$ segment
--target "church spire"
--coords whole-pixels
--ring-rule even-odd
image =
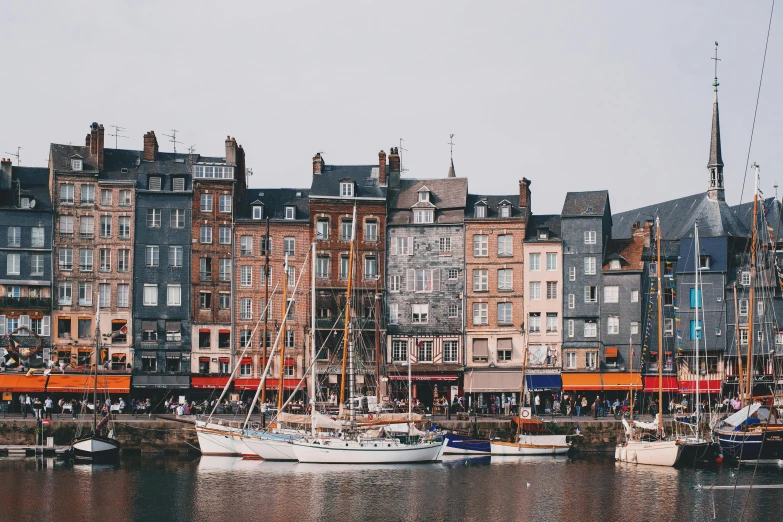
[[[450,146],[450,166],[448,172],[447,177],[452,178],[456,177],[455,172],[453,158],[453,138],[456,134],[450,134],[450,140],[448,143]]]
[[[452,157],[450,164],[447,177],[452,178],[456,177],[455,172],[453,159]]]
[[[715,57],[711,58],[715,61],[715,72],[713,85],[714,89],[714,99],[709,159],[707,167],[709,174],[708,197],[713,200],[725,201],[723,170],[724,165],[722,159],[720,133],[719,118],[718,95],[717,63],[721,59],[717,58],[718,42],[715,42]]]

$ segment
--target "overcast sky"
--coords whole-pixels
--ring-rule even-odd
[[[4,157],[21,145],[22,165],[46,166],[49,142],[82,144],[91,121],[125,127],[119,148],[142,148],[144,131],[155,130],[163,151],[173,150],[164,135],[176,128],[180,151],[192,145],[202,154],[223,156],[225,135],[235,136],[247,151],[251,187],[310,186],[312,155],[322,150],[329,164],[376,164],[378,152],[403,143],[405,176],[426,178],[446,176],[449,160],[449,134],[455,134],[454,159],[457,175],[468,178],[470,191],[491,194],[516,193],[522,175],[532,180],[532,209],[536,213],[559,213],[566,191],[609,189],[613,212],[705,191],[712,103],[713,41],[720,41],[719,71],[723,152],[728,202],[739,203],[771,1],[719,2],[544,2],[421,2],[223,2],[2,2],[0,8],[3,72],[0,84],[0,151]],[[783,107],[778,100],[783,76],[783,8],[774,15],[751,160],[760,163],[764,193],[773,196],[775,180],[783,187]]]

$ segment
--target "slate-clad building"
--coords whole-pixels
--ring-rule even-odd
[[[49,192],[49,173],[47,168],[14,167],[9,159],[2,158],[0,165],[0,345],[9,352],[0,363],[9,368],[14,368],[21,364],[27,367],[40,366],[50,358],[51,338],[51,295],[52,274],[51,270],[52,210]]]
[[[412,364],[413,396],[428,407],[444,396],[451,402],[450,387],[460,385],[464,360],[462,331],[464,323],[463,297],[465,280],[464,259],[464,221],[467,193],[467,178],[448,177],[444,179],[400,179],[398,185],[390,186],[387,229],[387,317],[386,370],[392,398],[407,399],[408,391],[406,362]]]

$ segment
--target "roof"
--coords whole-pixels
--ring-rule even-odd
[[[643,255],[645,246],[645,238],[643,234],[639,233],[628,239],[610,239],[606,245],[605,256],[603,268],[609,272],[636,271],[641,271],[644,267]],[[609,269],[609,262],[614,259],[619,259],[621,263],[621,267],[619,271]]]
[[[34,211],[48,211],[52,208],[49,190],[49,169],[44,167],[26,167],[12,166],[11,176],[13,182],[20,181],[21,197],[32,197],[35,201],[35,206]],[[2,196],[0,196],[0,207],[5,208],[17,208],[13,201],[13,193],[16,189],[16,184],[12,184],[13,191],[2,191]]]
[[[348,179],[352,180],[356,183],[355,198],[386,198],[386,188],[378,185],[377,173],[379,164],[371,165],[344,166],[324,165],[321,174],[313,174],[310,192],[310,196],[317,197],[341,198],[340,191],[340,181]],[[369,179],[373,180],[368,184]]]
[[[285,220],[285,207],[293,205],[297,207],[296,220],[309,221],[309,189],[284,188],[268,189],[247,188],[246,193],[246,199],[238,204],[236,210],[236,219],[250,220],[252,216],[252,206],[260,204],[264,204],[264,218],[269,217],[270,220]]]
[[[71,170],[71,160],[72,156],[77,155],[82,159],[82,170],[88,172],[95,172],[98,170],[96,161],[90,154],[90,150],[89,146],[84,146],[57,144],[51,144],[50,149],[50,153],[52,164],[55,170]]]
[[[760,201],[763,212],[759,214],[758,230],[762,232],[764,226],[772,227],[770,234],[774,234],[777,242],[783,241],[783,233],[781,219],[782,214],[781,202],[773,198],[768,198]],[[753,214],[752,209],[753,205],[752,202],[745,203],[731,207],[731,210],[749,231],[752,227],[752,220]],[[762,216],[767,225],[762,224],[760,220]]]
[[[678,240],[692,233],[694,223],[698,223],[701,237],[735,236],[740,237],[748,235],[748,229],[724,201],[711,200],[705,192],[693,195],[684,197],[624,212],[612,216],[613,223],[612,237],[620,239],[631,237],[631,227],[638,222],[642,223],[647,220],[654,220],[656,216],[660,217],[661,231],[662,238],[666,240]]]
[[[390,197],[388,206],[389,224],[393,225],[411,223],[412,208],[423,206],[436,209],[434,219],[436,223],[461,223],[464,218],[464,211],[467,199],[467,178],[443,178],[441,179],[401,179],[399,183],[399,190],[390,191]],[[418,194],[423,190],[430,190],[430,203],[421,204],[418,200]]]
[[[554,214],[550,215],[532,215],[528,220],[526,230],[525,242],[533,242],[538,240],[538,236],[537,232],[539,228],[547,228],[549,231],[549,239],[544,241],[560,240],[561,230],[561,218],[559,214]]]
[[[519,194],[507,195],[486,195],[468,194],[465,215],[465,219],[519,219],[523,220],[527,217],[526,212],[519,208]],[[500,203],[505,201],[511,204],[511,218],[500,218],[498,210]],[[476,218],[474,215],[474,206],[481,202],[487,205],[486,218]]]
[[[607,190],[602,191],[572,192],[567,192],[561,215],[563,217],[604,216],[605,210],[609,204],[609,195]]]

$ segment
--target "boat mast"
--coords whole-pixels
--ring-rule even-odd
[[[93,396],[94,413],[93,414],[93,434],[96,435],[97,425],[97,416],[98,412],[97,395],[98,368],[99,364],[100,342],[101,337],[100,330],[100,295],[97,303],[96,322],[96,338],[95,361],[95,372]],[[107,413],[110,415],[111,411]]]
[[[656,216],[656,238],[657,260],[656,265],[657,291],[658,315],[657,319],[658,335],[658,400],[659,405],[658,412],[658,424],[657,429],[659,438],[662,438],[663,432],[663,419],[662,412],[663,400],[662,369],[664,356],[663,347],[662,314],[663,314],[662,297],[661,270],[661,250],[660,227],[660,218]]]
[[[700,302],[702,298],[701,294],[700,279],[700,249],[698,228],[698,224],[695,222],[694,227],[695,249],[696,253],[695,264],[696,269],[695,276],[695,314],[696,320],[695,327],[696,337],[695,342],[696,394],[695,408],[696,416],[696,431],[698,436],[700,429],[700,418],[699,414],[700,406],[700,377],[699,344],[699,340],[702,334],[702,324],[699,316]]]
[[[744,389],[745,391],[744,381],[743,366],[741,350],[741,344],[739,332],[739,319],[738,310],[737,287],[736,281],[735,280],[733,287],[735,318],[735,334],[737,349],[738,373],[738,383],[739,389],[738,391],[740,400],[744,402]]]
[[[269,286],[271,282],[269,276],[269,253],[270,249],[269,224],[269,218],[267,215],[266,220],[265,253],[264,276],[264,302],[266,309],[264,312],[264,331],[261,344],[262,346],[262,363],[266,368],[267,360],[268,320],[270,307],[269,306]],[[261,391],[261,405],[266,404],[265,387]]]
[[[746,399],[743,404],[751,404],[753,385],[752,386],[753,364],[754,327],[755,289],[756,261],[757,235],[758,190],[759,172],[759,166],[754,162],[753,167],[755,170],[755,182],[753,198],[753,214],[751,234],[751,241],[750,252],[751,256],[750,267],[750,280],[748,314],[748,333],[747,376]]]
[[[288,277],[288,255],[286,252],[284,260],[283,296],[283,305],[282,307],[283,315],[281,323],[280,331],[282,335],[286,335],[286,321],[288,313],[288,301],[287,297]],[[280,369],[278,399],[278,412],[280,412],[283,404],[285,363],[285,341],[286,337],[280,348]]]
[[[351,333],[350,324],[351,318],[350,314],[351,310],[351,300],[352,286],[353,266],[354,248],[356,224],[356,215],[357,209],[355,204],[353,209],[353,213],[351,229],[351,237],[348,268],[348,279],[347,283],[343,345],[342,371],[341,379],[340,402],[341,407],[344,407],[345,403],[346,367],[347,361],[349,344],[352,349],[352,342],[348,343]]]
[[[523,337],[523,357],[521,374],[520,393],[520,398],[518,411],[517,434],[517,442],[519,442],[519,437],[521,429],[522,414],[524,403],[524,392],[526,377],[526,367],[528,356],[528,343],[527,330],[526,328]]]
[[[632,334],[629,338],[630,369],[629,392],[629,400],[630,408],[629,412],[630,416],[629,419],[632,423],[633,419],[633,360],[634,356],[633,347],[633,339]],[[659,365],[660,367],[660,360]]]
[[[317,354],[316,343],[316,280],[316,242],[314,238],[312,245],[311,276],[311,330],[310,334],[311,350],[311,362],[312,384],[311,390],[312,395],[311,404],[311,435],[315,438],[316,430],[314,419],[314,414],[316,407],[317,395],[316,359]]]
[[[380,405],[381,399],[381,392],[380,361],[381,355],[380,350],[379,333],[379,312],[381,303],[379,291],[379,274],[376,273],[375,290],[375,367],[376,389],[376,405]],[[379,256],[376,250],[376,271],[377,269]]]

